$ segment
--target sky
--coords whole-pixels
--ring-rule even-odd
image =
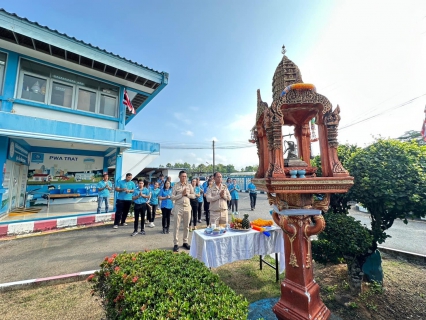
[[[1,7],[8,11],[157,70],[169,72],[169,84],[130,123],[125,129],[132,131],[135,139],[160,143],[162,153],[150,166],[170,163],[211,164],[213,156],[211,146],[214,139],[216,144],[215,163],[234,164],[237,169],[258,164],[256,149],[247,142],[255,120],[256,108],[256,90],[260,89],[263,101],[272,103],[272,77],[282,57],[281,48],[285,44],[287,57],[298,65],[305,83],[314,83],[318,92],[329,99],[334,108],[339,104],[341,118],[338,138],[340,143],[351,143],[363,147],[373,142],[378,136],[395,138],[410,130],[421,130],[426,102],[426,0],[366,1],[291,1],[219,0],[211,1],[183,0],[129,1],[93,0],[89,1],[13,0],[2,0]],[[312,145],[314,154],[318,154],[318,141]],[[290,127],[284,127],[283,133],[290,133]],[[238,147],[238,149],[220,149],[224,147]]]

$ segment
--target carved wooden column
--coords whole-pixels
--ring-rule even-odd
[[[333,112],[330,111],[325,114],[324,119],[325,125],[327,126],[327,130],[328,152],[329,162],[331,166],[331,170],[332,176],[337,177],[344,177],[349,176],[348,171],[344,169],[338,157],[337,152],[338,143],[337,139],[338,133],[338,127],[340,120],[340,108],[338,104]]]
[[[286,278],[281,284],[281,298],[273,308],[273,310],[279,320],[311,320],[328,319],[330,315],[330,311],[321,300],[319,294],[320,290],[319,286],[313,279],[311,244],[309,237],[320,233],[324,230],[325,226],[324,218],[320,215],[314,215],[290,216],[280,215],[274,212],[273,217],[274,221],[281,227],[284,232],[285,258],[286,266]],[[315,225],[311,227],[311,216],[315,220]]]

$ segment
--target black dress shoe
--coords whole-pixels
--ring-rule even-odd
[[[178,252],[179,250],[179,249],[178,245],[174,245],[173,250],[173,252]]]
[[[190,250],[190,245],[188,243],[184,243],[183,246],[185,249]]]

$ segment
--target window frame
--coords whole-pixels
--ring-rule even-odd
[[[4,54],[5,56],[5,58],[3,66],[3,72],[2,76],[0,73],[0,96],[3,96],[4,92],[4,88],[6,73],[8,57],[8,53],[3,51],[0,51],[0,54]],[[0,109],[1,111],[1,107]]]
[[[19,73],[18,92],[19,97],[18,98],[23,100],[32,102],[41,103],[47,104],[46,99],[47,101],[47,92],[49,92],[50,88],[50,83],[49,80],[51,79],[44,76],[27,71],[19,69],[20,75]],[[24,91],[23,84],[25,75],[31,76],[36,78],[43,79],[46,81],[46,91],[45,95],[44,102],[42,102],[34,100],[27,99],[21,96]]]
[[[105,116],[112,117],[116,118],[118,113],[118,108],[119,94],[117,95],[113,95],[105,92],[99,91],[100,96],[99,99],[99,107],[98,114]],[[106,96],[107,97],[113,98],[116,100],[115,107],[115,115],[111,116],[112,115],[107,115],[104,113],[100,113],[100,111],[102,95]]]
[[[67,110],[75,110],[73,109],[75,102],[75,96],[76,92],[75,89],[75,85],[67,82],[61,81],[57,79],[53,78],[49,78],[51,79],[51,88],[49,96],[49,101],[48,105],[53,105],[51,106],[59,107],[63,108]],[[52,103],[52,99],[54,84],[55,82],[62,85],[72,87],[73,89],[72,98],[71,107],[67,107],[59,105]]]
[[[103,81],[71,70],[67,70],[58,66],[53,65],[32,59],[31,57],[21,56],[19,58],[17,83],[15,93],[15,98],[33,103],[46,105],[48,107],[60,108],[68,111],[80,113],[86,113],[89,115],[95,115],[104,118],[119,121],[119,116],[120,98],[121,86],[107,81]],[[42,79],[46,81],[46,92],[44,102],[22,98],[24,75],[27,75]],[[55,104],[52,104],[52,97],[54,82],[74,88],[73,89],[71,108]],[[76,83],[67,82],[54,77],[52,77],[52,70],[59,70],[63,72],[75,75],[92,80],[96,81],[99,89],[93,89],[89,87],[82,86]],[[87,111],[78,108],[78,94],[80,89],[96,94],[95,111]],[[22,69],[22,60],[24,60],[47,67],[50,71],[50,76],[48,77]],[[102,113],[100,113],[101,95],[116,99],[115,110],[115,115],[113,116]],[[102,84],[117,89],[117,93],[116,95],[102,91]]]

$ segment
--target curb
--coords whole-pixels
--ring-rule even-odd
[[[72,227],[96,225],[106,223],[114,220],[115,213],[107,213],[103,214],[93,214],[76,216],[60,217],[51,219],[8,223],[0,224],[0,239],[7,237],[19,236],[39,233],[44,231],[61,230]]]
[[[387,254],[397,258],[402,258],[407,260],[408,261],[426,263],[426,255],[418,254],[405,251],[378,246],[379,251]]]
[[[92,271],[87,271],[76,273],[62,275],[44,278],[33,279],[0,284],[0,292],[4,292],[22,289],[34,288],[42,286],[67,283],[79,281],[86,280],[89,275],[99,270],[90,270]]]

